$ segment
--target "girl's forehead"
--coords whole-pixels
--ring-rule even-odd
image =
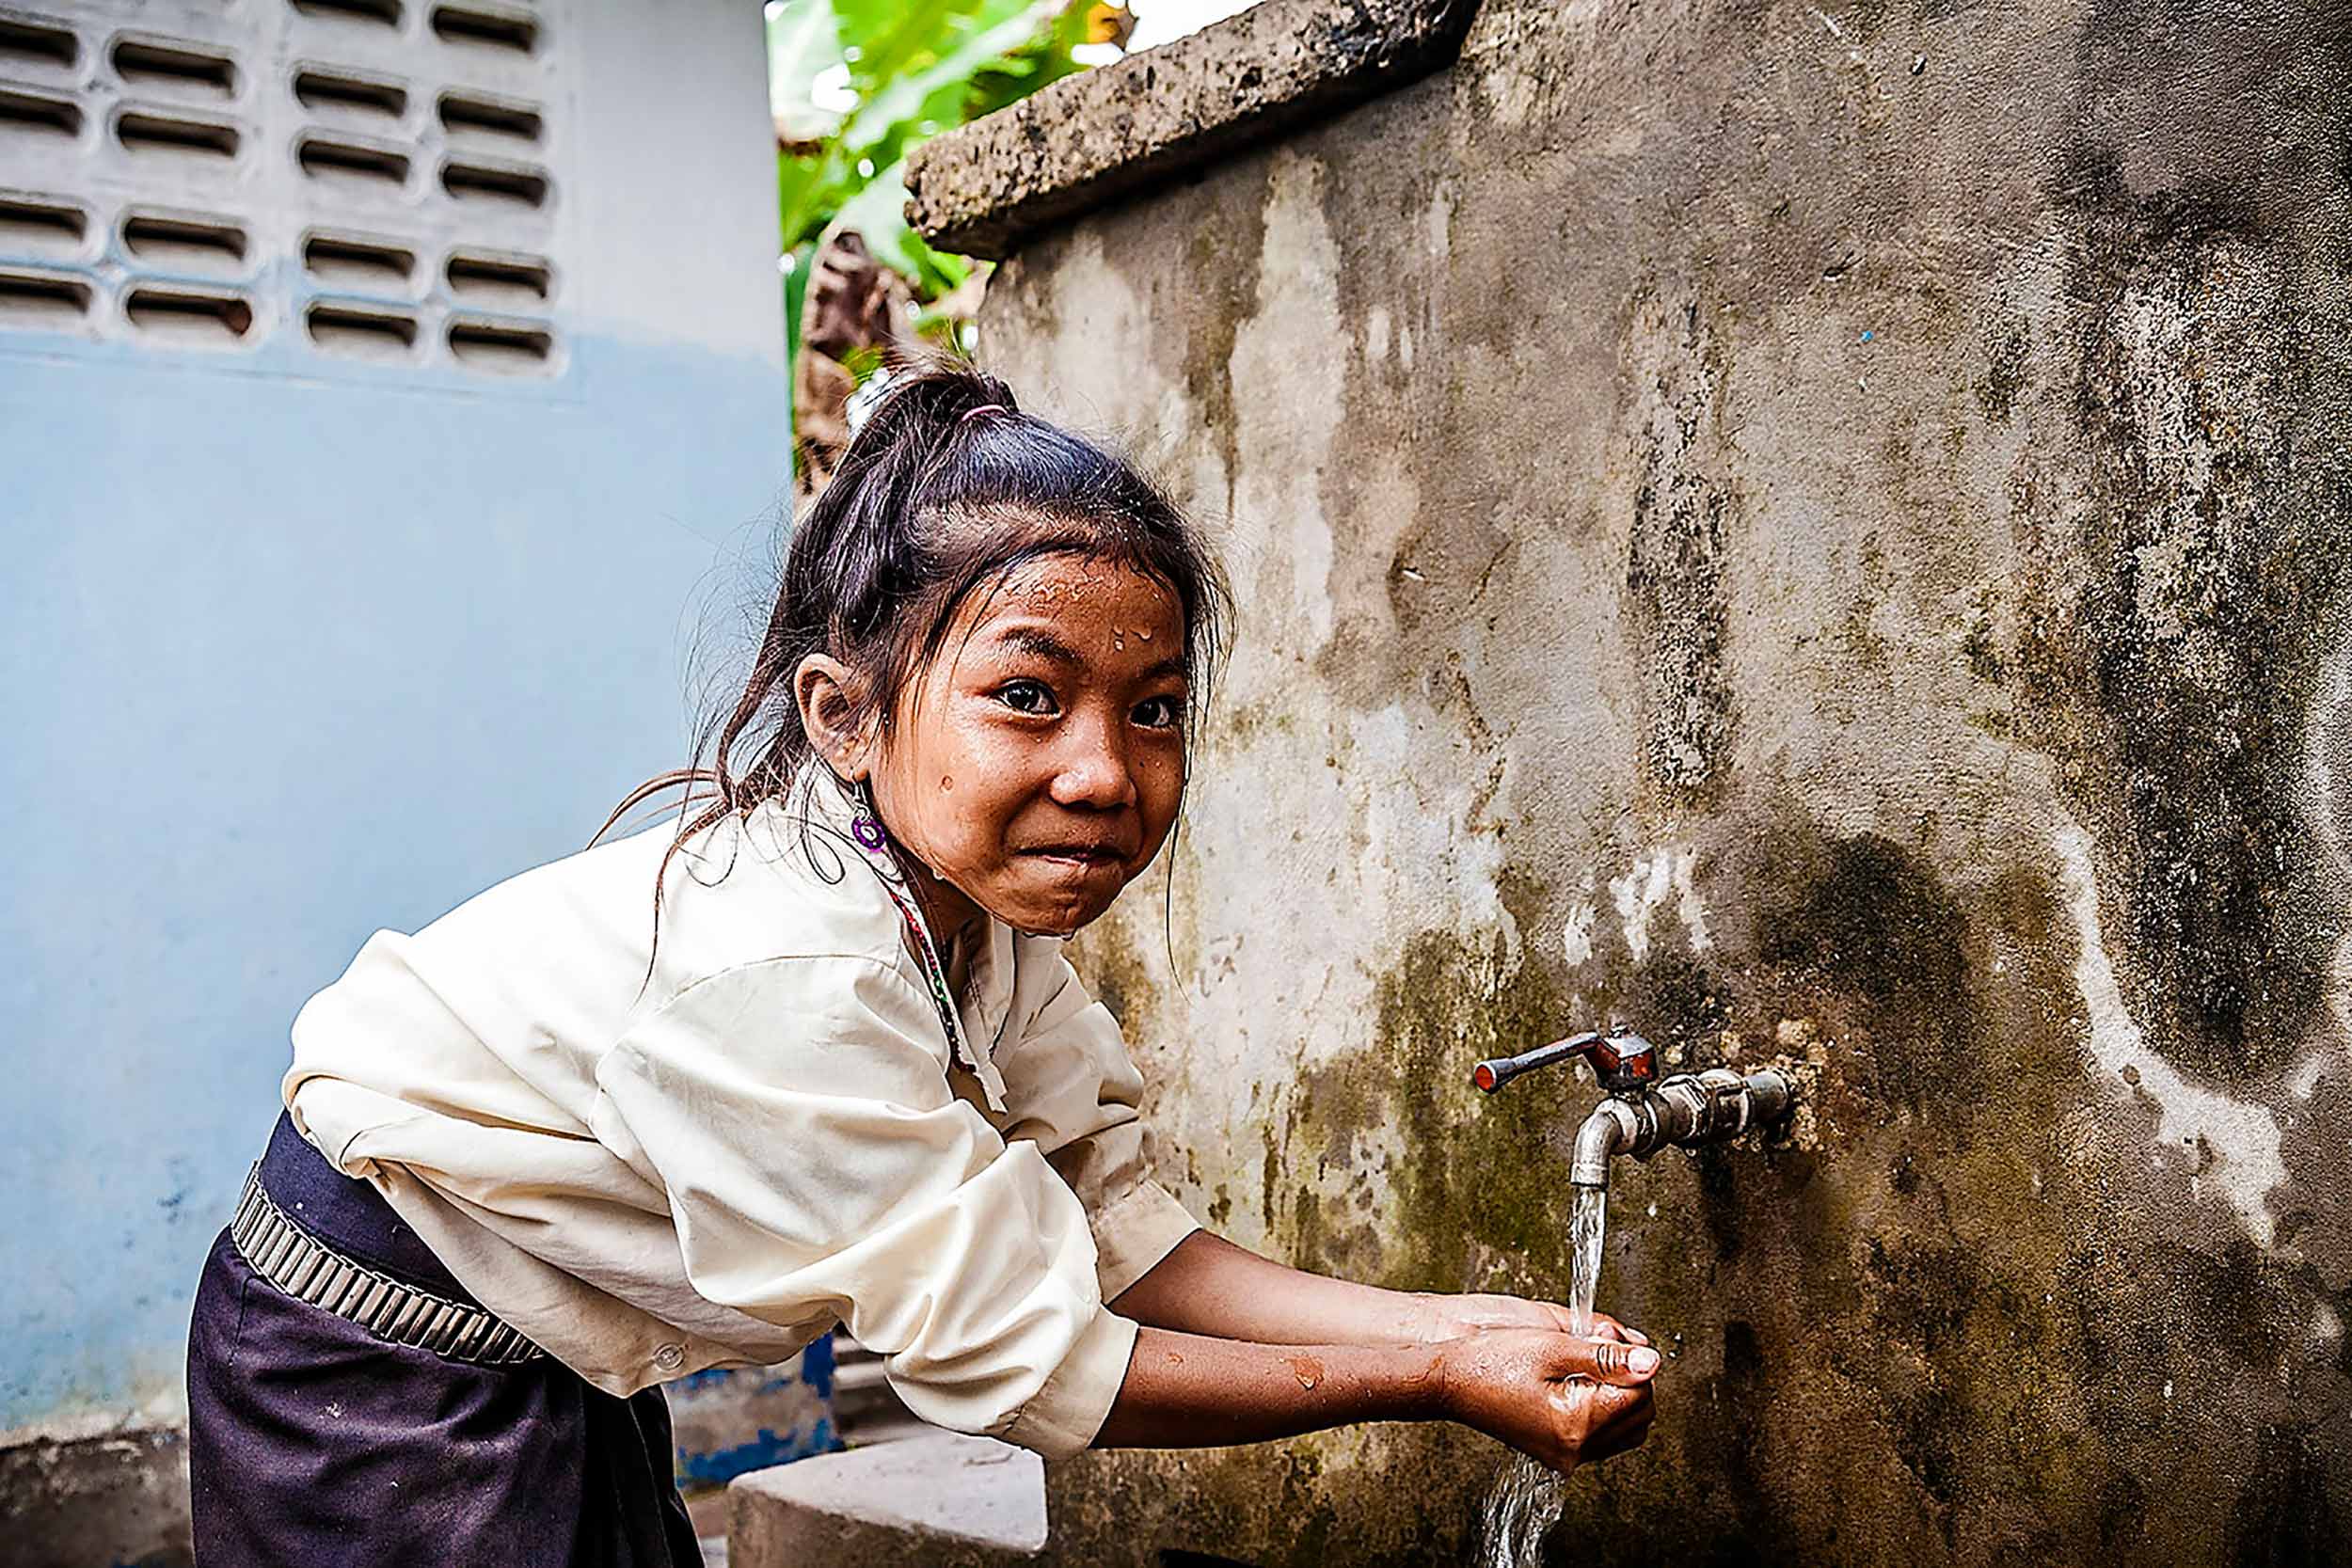
[[[1146,614],[1171,621],[1182,619],[1178,596],[1168,584],[1125,562],[1108,557],[1057,553],[1020,563],[1009,571],[992,593],[978,597],[967,610],[968,624],[976,630],[1004,620],[1026,617],[1089,620],[1108,615],[1131,619]]]

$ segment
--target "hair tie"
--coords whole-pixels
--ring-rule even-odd
[[[991,403],[979,405],[968,410],[961,416],[959,423],[968,423],[980,417],[991,413],[1009,414],[1010,410],[1004,405]]]

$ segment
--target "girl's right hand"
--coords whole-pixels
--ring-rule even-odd
[[[1563,1474],[1637,1446],[1646,1438],[1655,1410],[1650,1383],[1661,1364],[1656,1350],[1611,1339],[1587,1338],[1537,1329],[1489,1330],[1445,1343],[1440,1354],[1441,1402],[1448,1417],[1496,1438]]]

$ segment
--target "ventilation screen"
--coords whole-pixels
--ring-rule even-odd
[[[445,130],[454,137],[479,135],[515,144],[534,145],[541,141],[544,125],[542,111],[534,104],[480,94],[445,93],[439,101],[439,118]]]
[[[306,272],[326,284],[358,288],[404,290],[416,271],[417,260],[415,252],[396,243],[345,235],[315,234],[307,239],[303,250]]]
[[[451,161],[443,166],[442,183],[449,194],[461,200],[479,199],[536,208],[546,204],[550,187],[545,172],[531,166]]]
[[[345,71],[304,68],[295,72],[292,88],[300,106],[326,116],[345,114],[378,122],[400,120],[407,109],[408,90],[399,83]]]
[[[393,309],[321,302],[311,305],[306,314],[307,330],[312,342],[324,352],[379,360],[410,361],[420,339],[420,322],[415,314]]]
[[[24,254],[54,257],[78,254],[83,248],[89,227],[87,214],[80,205],[65,201],[0,195],[0,254]]]
[[[247,256],[248,241],[246,230],[232,220],[191,215],[134,214],[124,218],[121,234],[124,249],[137,261],[162,268],[202,270],[240,270]]]
[[[540,25],[528,12],[477,6],[439,5],[432,12],[432,31],[444,41],[526,55],[536,48]]]
[[[36,137],[52,136],[71,140],[79,136],[85,119],[82,108],[71,99],[0,87],[0,136],[14,134]]]
[[[79,59],[79,43],[70,27],[33,20],[0,17],[0,64],[26,63],[44,67],[72,68]]]
[[[149,87],[165,92],[181,92],[210,99],[228,100],[235,95],[237,70],[230,57],[206,49],[126,39],[116,42],[111,55],[115,71],[126,85]]]
[[[502,309],[529,308],[546,301],[551,293],[551,276],[548,264],[542,259],[517,255],[497,255],[454,252],[446,262],[445,277],[452,294],[459,300],[494,303]]]
[[[387,183],[397,188],[405,184],[410,166],[409,156],[397,149],[323,135],[305,136],[296,149],[296,160],[305,176],[322,180],[344,179]]]
[[[233,159],[241,144],[241,134],[233,125],[159,113],[126,111],[118,116],[115,124],[117,137],[125,150],[137,153],[157,152]]]
[[[54,330],[79,325],[89,309],[92,292],[88,285],[77,278],[0,268],[0,328],[12,327]]]
[[[377,27],[398,27],[402,22],[404,7],[396,0],[292,0],[293,8],[303,15],[331,21],[346,21]]]
[[[187,6],[81,6],[73,0],[0,0],[0,352],[22,334],[60,334],[182,353],[328,356],[368,372],[494,378],[560,376],[566,359],[555,319],[564,226],[561,20],[526,0],[251,0]]]
[[[126,298],[126,313],[133,325],[147,333],[193,344],[227,345],[244,338],[252,327],[254,317],[250,305],[236,294],[170,287],[144,286],[132,288]]]

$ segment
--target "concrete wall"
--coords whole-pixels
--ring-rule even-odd
[[[1698,1063],[1788,1061],[1807,1079],[1810,1110],[1788,1148],[1665,1157],[1620,1178],[1602,1301],[1674,1350],[1648,1449],[1575,1481],[1558,1561],[2308,1563],[2352,1555],[2352,1302],[2351,653],[2344,562],[2352,520],[2352,26],[2340,4],[1921,5],[1487,0],[1450,71],[1027,245],[991,285],[984,352],[1041,408],[1136,433],[1193,507],[1230,520],[1244,638],[1200,761],[1165,934],[1158,887],[1138,891],[1080,946],[1147,1065],[1163,1175],[1224,1232],[1305,1264],[1400,1286],[1561,1291],[1565,1275],[1565,1133],[1592,1089],[1533,1080],[1484,1102],[1465,1084],[1471,1061],[1622,1015]],[[1117,1561],[1173,1544],[1268,1563],[1428,1560],[1462,1536],[1501,1450],[1460,1433],[1398,1427],[1226,1454],[1090,1456],[1056,1473],[1056,1531]]]
[[[187,1306],[199,1264],[274,1117],[290,1019],[379,926],[412,929],[498,878],[581,846],[623,789],[684,754],[681,652],[713,583],[722,612],[789,481],[764,41],[756,5],[580,3],[373,8],[40,1],[0,29],[0,499],[9,550],[0,580],[0,797],[11,820],[0,885],[0,1063],[11,1086],[0,1101],[0,1446],[177,1419]],[[513,22],[501,43],[436,31],[450,10]],[[443,118],[449,92],[510,113],[504,128]],[[445,185],[453,163],[506,176],[505,195]],[[302,153],[312,138],[361,152],[361,169]],[[447,269],[452,257],[489,258],[502,273]]]

